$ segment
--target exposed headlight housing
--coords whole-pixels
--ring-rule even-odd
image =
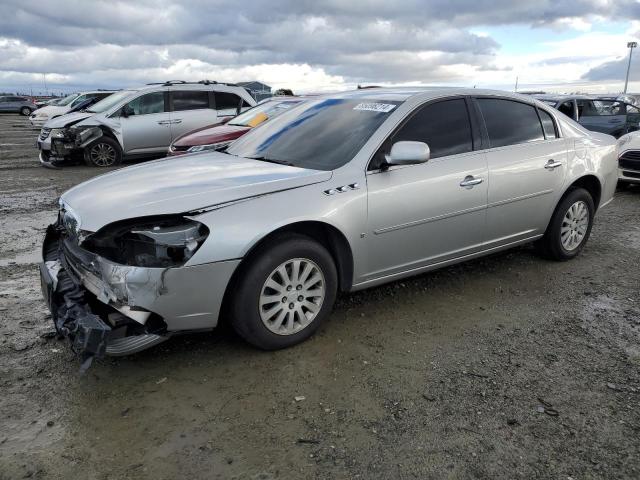
[[[233,141],[226,141],[210,144],[192,146],[186,151],[190,153],[195,153],[205,151],[214,150],[219,150],[231,144]]]
[[[64,138],[65,136],[65,131],[64,129],[56,128],[52,128],[50,134],[51,138]]]
[[[86,249],[118,264],[151,268],[157,268],[178,267],[184,265],[195,253],[204,242],[209,233],[208,228],[200,222],[180,216],[161,216],[122,221],[111,224],[86,238],[81,247]]]

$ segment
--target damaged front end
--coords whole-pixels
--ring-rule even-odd
[[[184,264],[207,237],[208,231],[202,224],[183,218],[157,218],[135,223],[119,222],[102,231],[91,234],[82,231],[78,222],[70,210],[62,208],[57,222],[48,227],[43,247],[43,261],[40,266],[42,290],[59,335],[69,338],[73,350],[80,355],[84,368],[89,366],[93,358],[109,355],[115,356],[133,354],[168,339],[167,326],[163,318],[144,307],[154,304],[158,298],[166,294],[165,276],[169,268]]]
[[[51,146],[50,151],[43,151],[43,162],[54,164],[63,162],[70,159],[81,160],[83,149],[91,143],[103,136],[104,132],[102,128],[98,126],[73,126],[62,128],[54,128],[49,131]]]

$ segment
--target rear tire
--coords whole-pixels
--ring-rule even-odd
[[[33,110],[27,107],[22,107],[20,110],[20,114],[23,116],[30,116]]]
[[[109,167],[117,165],[122,162],[122,149],[117,141],[107,136],[102,136],[84,148],[84,161],[88,166],[99,167]]]
[[[576,257],[583,249],[589,237],[592,228],[595,211],[593,199],[588,191],[582,188],[576,188],[569,191],[560,202],[556,208],[544,236],[538,241],[536,245],[540,254],[547,258],[559,261],[565,261]]]
[[[331,255],[324,247],[307,236],[296,234],[282,234],[271,240],[250,257],[245,267],[238,272],[238,279],[230,285],[235,290],[230,307],[231,323],[236,332],[249,343],[264,350],[273,350],[286,348],[297,344],[312,336],[331,312],[337,293],[337,270]]]

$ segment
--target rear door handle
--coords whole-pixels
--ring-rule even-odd
[[[459,185],[462,187],[470,188],[483,182],[483,178],[477,178],[471,175],[469,175],[465,177],[463,181],[461,181]]]
[[[550,159],[546,164],[544,167],[545,169],[550,170],[554,170],[554,169],[559,167],[562,166],[562,162],[558,162],[552,159]]]
[[[170,123],[174,124],[178,124],[182,122],[182,119],[174,119],[176,120],[172,120]]]
[[[171,123],[171,121],[169,120],[165,120],[161,121],[156,122],[160,125],[166,125]]]

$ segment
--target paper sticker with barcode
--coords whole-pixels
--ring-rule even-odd
[[[394,109],[396,105],[392,104],[378,103],[360,103],[354,107],[354,110],[360,110],[387,113]]]

